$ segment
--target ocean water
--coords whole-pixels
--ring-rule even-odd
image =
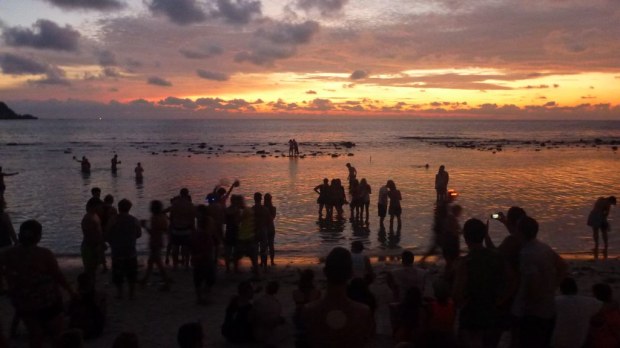
[[[236,191],[250,201],[254,192],[270,192],[278,209],[276,251],[290,257],[311,257],[324,254],[336,245],[348,246],[352,240],[362,240],[371,252],[396,251],[405,247],[422,254],[430,240],[434,198],[434,176],[439,165],[445,165],[450,174],[450,187],[460,193],[457,203],[465,207],[461,222],[472,216],[486,220],[491,213],[507,210],[512,204],[521,206],[541,223],[540,237],[561,252],[585,252],[591,249],[590,231],[585,222],[594,201],[599,195],[620,195],[620,154],[613,148],[620,140],[620,121],[524,121],[314,118],[310,119],[176,120],[67,120],[1,121],[0,126],[0,164],[6,172],[19,171],[19,175],[6,178],[8,209],[16,229],[24,219],[37,218],[44,226],[43,244],[59,254],[78,254],[81,240],[80,222],[92,187],[97,186],[118,200],[128,197],[134,204],[132,213],[139,218],[147,218],[149,200],[158,199],[166,202],[186,186],[197,204],[218,184],[240,179],[241,185]],[[358,178],[366,178],[373,189],[369,226],[359,226],[346,222],[325,223],[318,221],[315,188],[325,177],[346,179],[348,161],[358,169]],[[394,179],[403,196],[403,226],[400,236],[380,232],[376,209],[376,192],[389,179]],[[610,254],[620,250],[620,208],[613,207],[611,213]],[[288,138],[296,138],[304,158],[291,158],[280,155],[288,150]],[[88,156],[92,166],[91,175],[83,176],[72,157]],[[506,234],[500,223],[490,221],[490,233],[497,242]],[[133,170],[137,162],[141,162],[145,170],[143,184],[135,183]],[[117,175],[110,174],[110,160],[116,152],[121,162]],[[355,142],[355,147],[347,148],[337,144],[346,141]],[[139,248],[146,249],[144,237]]]

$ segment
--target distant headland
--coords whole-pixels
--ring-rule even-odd
[[[30,120],[39,119],[36,117],[28,114],[20,115],[16,113],[11,109],[3,102],[0,102],[0,120]]]

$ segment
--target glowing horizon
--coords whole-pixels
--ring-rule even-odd
[[[528,3],[494,2],[478,0],[461,4],[442,0],[432,3],[396,0],[387,7],[381,2],[367,0],[356,3],[347,1],[291,0],[284,5],[276,0],[146,0],[76,0],[70,7],[62,0],[28,0],[0,4],[0,21],[4,22],[0,52],[0,99],[17,106],[20,112],[52,115],[72,114],[89,105],[104,113],[143,116],[156,110],[172,117],[236,114],[307,114],[398,115],[413,113],[429,116],[456,116],[554,118],[593,118],[620,119],[620,62],[619,23],[620,3],[598,0],[586,6],[577,1]],[[173,3],[179,11],[170,10]]]

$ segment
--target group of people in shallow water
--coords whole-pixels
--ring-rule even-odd
[[[344,219],[344,206],[348,203],[350,212],[348,221],[368,224],[370,216],[369,212],[370,200],[372,189],[365,178],[357,180],[357,169],[347,162],[346,166],[348,170],[348,198],[344,187],[340,179],[332,179],[324,178],[322,184],[315,186],[314,191],[318,194],[317,203],[319,207],[318,213],[319,219],[323,219],[323,210],[325,210],[325,220],[331,220],[335,217],[338,219]],[[388,180],[387,183],[380,188],[378,194],[378,215],[380,219],[380,226],[384,229],[384,220],[389,212],[390,218],[390,230],[393,230],[394,219],[396,218],[398,232],[402,228],[401,217],[402,210],[401,205],[402,196],[393,180]],[[336,213],[334,216],[334,209]]]
[[[82,156],[82,159],[77,159],[74,155],[73,160],[80,163],[81,173],[88,176],[91,172],[91,164],[86,156]],[[134,169],[134,172],[136,181],[142,181],[144,178],[144,169],[139,161]],[[110,169],[112,174],[117,174],[118,169],[118,165],[122,163],[118,158],[118,154],[114,154],[114,155],[110,161],[111,163]]]
[[[496,246],[488,233],[489,221],[470,219],[460,226],[462,207],[439,195],[436,206],[433,244],[415,266],[413,253],[404,250],[400,258],[402,266],[383,275],[375,272],[362,242],[352,242],[351,251],[335,247],[326,258],[323,271],[327,284],[325,290],[315,286],[313,270],[300,270],[298,288],[291,294],[295,304],[294,321],[296,347],[320,347],[367,346],[372,344],[377,325],[375,318],[378,302],[372,290],[382,275],[393,296],[389,308],[393,341],[400,347],[497,347],[504,332],[510,332],[510,347],[614,347],[620,345],[620,306],[615,302],[610,284],[598,283],[591,289],[595,297],[579,296],[575,280],[569,277],[568,266],[556,252],[538,238],[538,222],[519,207],[511,207],[507,212],[494,214],[492,218],[505,226],[508,235]],[[16,234],[6,212],[4,200],[0,201],[0,240],[7,240],[0,255],[1,279],[5,278],[16,315],[14,322],[23,322],[28,331],[31,347],[40,347],[45,340],[55,340],[59,347],[76,347],[80,339],[100,336],[107,317],[105,296],[95,288],[99,270],[107,271],[106,248],[110,248],[112,279],[118,300],[124,298],[127,283],[129,298],[135,298],[135,284],[147,284],[155,267],[161,273],[161,291],[168,291],[172,285],[168,263],[174,268],[191,268],[197,304],[206,304],[205,295],[216,282],[219,256],[223,258],[226,271],[239,271],[239,259],[250,258],[254,280],[275,264],[275,208],[270,194],[254,193],[252,206],[247,206],[243,196],[231,193],[240,185],[236,180],[230,187],[217,187],[207,195],[205,204],[195,204],[188,190],[184,188],[166,206],[160,201],[151,201],[149,220],[140,220],[131,215],[132,203],[124,198],[115,206],[111,194],[101,199],[101,189],[93,188],[81,223],[83,235],[81,254],[84,271],[78,278],[76,290],[66,280],[52,252],[39,246],[43,227],[35,220],[24,221]],[[253,281],[242,281],[226,309],[220,334],[233,344],[257,343],[270,347],[277,347],[286,335],[284,314],[277,296],[280,285],[277,281],[267,282],[264,295],[255,298],[258,289]],[[379,191],[378,208],[381,225],[389,212],[391,228],[395,217],[400,231],[401,194],[390,179]],[[598,198],[587,222],[597,237],[599,232],[603,235],[605,258],[607,254],[608,215],[617,198],[611,196]],[[340,217],[344,213],[332,196],[347,199],[339,179],[314,188],[321,199],[319,214],[335,209]],[[178,328],[178,347],[201,347],[204,336],[200,323],[189,323]],[[138,280],[138,255],[135,243],[145,230],[149,237],[147,266],[142,277]],[[444,266],[432,279],[424,261],[440,248]],[[349,193],[362,191],[371,195],[370,187],[363,179],[355,185],[357,171],[349,163]],[[136,334],[123,333],[117,339],[118,347],[138,347]],[[352,219],[368,220],[368,207],[357,204],[350,209]],[[62,290],[69,295],[68,326],[65,320]],[[460,238],[465,240],[468,252],[461,255]],[[0,334],[0,348],[8,343]],[[432,296],[425,288],[432,282]]]

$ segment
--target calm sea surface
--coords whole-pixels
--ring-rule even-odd
[[[278,211],[276,249],[291,257],[320,255],[337,245],[348,245],[353,240],[363,240],[372,251],[407,248],[422,252],[429,242],[435,193],[434,176],[440,164],[444,164],[450,175],[450,187],[461,193],[458,202],[464,207],[463,222],[470,217],[486,218],[492,213],[518,204],[541,223],[541,238],[562,252],[581,252],[591,249],[590,230],[584,223],[594,201],[600,195],[620,195],[620,155],[607,142],[620,140],[620,121],[525,121],[326,119],[302,120],[251,120],[122,120],[67,120],[1,121],[0,126],[0,164],[6,172],[19,171],[19,175],[6,178],[8,210],[16,227],[27,218],[37,218],[44,226],[43,244],[60,254],[78,254],[81,240],[80,223],[91,186],[97,186],[119,199],[128,198],[135,204],[131,213],[140,218],[148,218],[148,203],[153,199],[167,201],[183,187],[189,188],[195,202],[201,202],[215,185],[239,179],[242,185],[235,191],[249,198],[256,191],[272,193]],[[312,190],[324,177],[347,179],[346,162],[350,162],[358,169],[358,178],[366,178],[373,189],[370,225],[354,227],[348,222],[328,224],[317,222],[316,194]],[[400,237],[379,233],[375,195],[387,179],[394,179],[403,196],[403,229]],[[434,141],[470,141],[475,143],[510,140],[513,144],[496,151],[446,147],[430,143]],[[611,214],[610,253],[620,251],[620,207],[613,207]],[[304,158],[281,157],[280,151],[286,152],[289,137],[298,140]],[[86,155],[91,161],[92,173],[86,178],[71,157]],[[145,167],[145,181],[138,185],[133,178],[133,169],[138,161]],[[492,221],[490,233],[498,242],[506,233],[499,223]],[[110,159],[115,151],[122,162],[117,175],[110,174]],[[350,150],[332,143],[351,141],[357,145]],[[593,146],[596,138],[603,141],[603,145]],[[267,152],[264,158],[257,151]],[[140,248],[145,248],[145,237]]]

